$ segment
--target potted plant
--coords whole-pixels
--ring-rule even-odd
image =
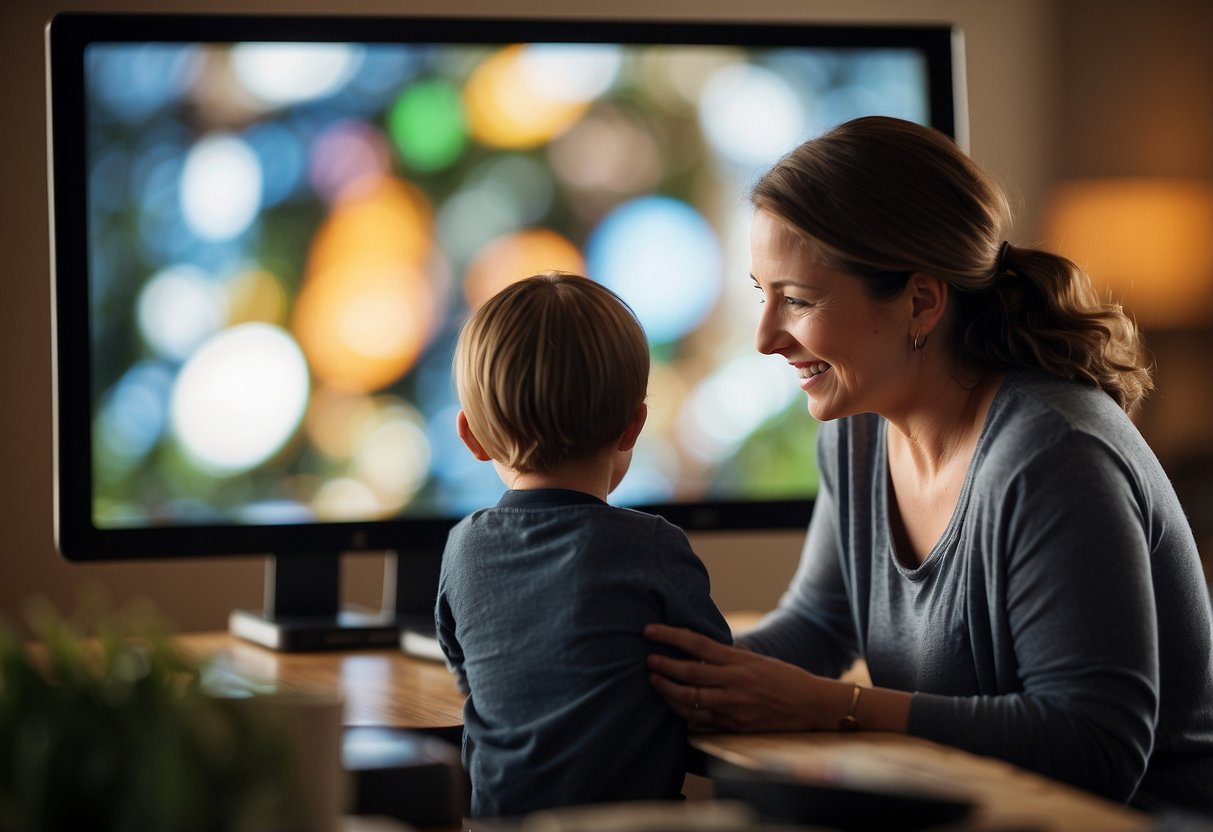
[[[45,602],[33,604],[27,618],[32,639],[23,639],[11,628],[0,629],[0,830],[30,832],[55,829],[188,831],[271,830],[284,798],[285,745],[237,700],[209,695],[204,686],[204,666],[180,650],[154,609],[133,605],[122,613],[99,610],[69,622]]]

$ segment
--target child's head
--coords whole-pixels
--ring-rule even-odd
[[[632,310],[609,289],[585,277],[555,272],[536,275],[510,285],[475,310],[460,334],[454,361],[459,399],[470,429],[493,461],[521,473],[546,472],[562,462],[590,457],[619,441],[645,400],[649,370],[648,341]]]

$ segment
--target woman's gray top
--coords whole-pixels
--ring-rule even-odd
[[[890,533],[886,421],[870,413],[822,425],[818,442],[821,486],[799,568],[779,607],[740,642],[818,673],[836,675],[862,655],[875,685],[914,692],[909,718],[909,733],[1011,762],[1111,798],[1154,810],[1181,809],[1213,813],[1213,630],[1210,601],[1189,523],[1158,460],[1124,412],[1102,391],[1030,371],[1010,373],[991,406],[951,521],[923,564],[915,567],[898,562]]]

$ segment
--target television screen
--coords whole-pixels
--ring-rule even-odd
[[[453,520],[496,501],[504,489],[490,465],[475,461],[457,440],[450,356],[468,311],[511,281],[545,269],[578,272],[611,287],[636,311],[653,351],[648,422],[613,503],[657,510],[689,529],[802,525],[815,492],[814,421],[781,359],[756,353],[752,336],[760,309],[748,276],[748,189],[758,175],[798,143],[852,117],[880,112],[956,131],[952,29],[945,26],[885,27],[451,19],[63,14],[48,26],[57,391],[57,535],[67,558],[92,559],[439,546]]]

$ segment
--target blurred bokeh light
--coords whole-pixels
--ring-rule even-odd
[[[466,122],[457,88],[447,81],[438,79],[416,83],[404,90],[388,113],[386,126],[405,164],[411,169],[424,172],[442,170],[455,162],[467,144]]]
[[[265,461],[285,444],[303,418],[309,386],[307,365],[296,343],[282,329],[253,322],[234,327],[217,334],[195,352],[181,370],[172,393],[170,415],[174,436],[188,456],[204,469],[221,475],[247,470]]]
[[[540,272],[557,271],[581,274],[585,272],[585,262],[579,248],[569,240],[549,229],[536,228],[505,235],[491,242],[481,250],[468,267],[465,282],[465,295],[469,310],[473,310],[511,283]]]
[[[413,366],[431,332],[438,304],[423,269],[430,244],[427,234],[430,223],[424,197],[402,182],[384,178],[369,191],[338,202],[317,231],[309,255],[306,278],[295,303],[292,326],[316,376],[334,386],[357,390],[378,390],[398,380]]]
[[[620,295],[635,311],[652,342],[665,343],[683,338],[700,325],[716,304],[723,278],[720,244],[712,227],[696,209],[685,203],[664,196],[647,196],[623,204],[602,220],[587,243],[589,274]]]
[[[257,217],[261,206],[262,176],[257,156],[242,139],[224,134],[215,134],[204,138],[193,146],[186,159],[181,186],[183,213],[192,230],[200,237],[207,240],[220,241],[236,236],[246,230]]]
[[[231,47],[231,61],[237,76],[247,90],[271,105],[281,105],[312,100],[334,94],[352,77],[361,59],[362,48],[353,45],[320,43],[243,43]]]
[[[744,169],[767,168],[781,155],[797,145],[807,135],[806,118],[794,91],[788,81],[769,70],[748,64],[738,64],[719,69],[708,78],[700,94],[700,116],[705,135],[723,159]]]

